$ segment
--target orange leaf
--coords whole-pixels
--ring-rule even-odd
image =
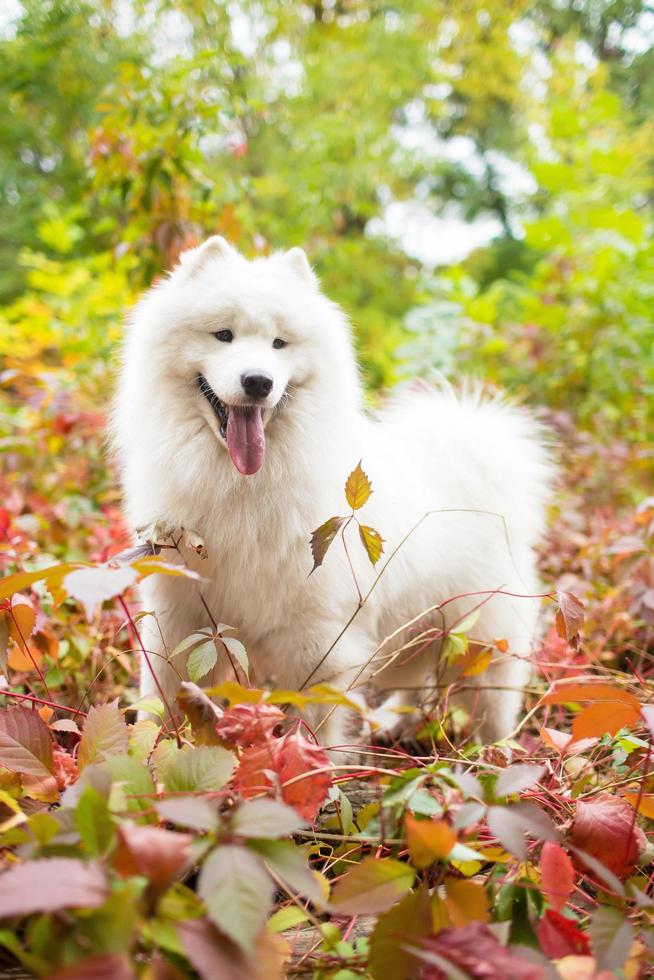
[[[31,635],[35,625],[36,619],[36,613],[30,601],[25,597],[21,595],[15,595],[11,601],[11,612],[9,620],[9,632],[11,637],[21,649],[25,649],[25,645]]]
[[[603,702],[608,701],[621,701],[631,705],[635,708],[640,709],[639,701],[634,695],[616,686],[599,682],[592,678],[555,682],[547,693],[540,701],[538,705],[549,704],[558,704],[579,701]]]
[[[473,881],[448,877],[445,881],[446,898],[445,903],[452,925],[458,927],[464,926],[474,921],[485,922],[490,921],[490,908],[486,890],[482,884]]]
[[[644,793],[639,796],[637,793],[625,793],[624,797],[637,812],[651,819],[654,819],[654,794],[648,794]]]
[[[540,732],[540,737],[544,745],[562,754],[571,740],[572,736],[566,733],[558,732],[557,730],[544,727]]]
[[[465,677],[479,675],[486,670],[490,664],[492,659],[492,648],[484,648],[480,649],[476,644],[471,644],[470,648],[464,656],[461,662],[463,668],[460,675]]]
[[[509,644],[507,639],[501,639],[494,639],[493,642],[496,648],[499,652],[506,653],[509,648]]]
[[[457,841],[456,834],[445,820],[418,819],[407,813],[405,819],[407,841],[412,862],[418,868],[428,867],[436,860],[447,857]]]
[[[632,727],[638,724],[641,718],[639,707],[635,707],[622,701],[602,701],[588,706],[575,718],[572,728],[572,742],[576,742],[582,739],[597,737],[607,734],[613,735],[623,727]]]
[[[54,713],[53,709],[47,705],[44,705],[38,709],[38,713],[43,720],[46,724],[48,724]]]

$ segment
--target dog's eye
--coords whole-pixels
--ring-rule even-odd
[[[287,342],[283,340],[280,338],[276,338],[273,342],[272,346],[276,349],[281,349],[287,346]]]
[[[231,343],[233,339],[233,334],[231,330],[226,329],[214,333],[215,338],[220,341],[227,343]]]

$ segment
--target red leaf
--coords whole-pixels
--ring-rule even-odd
[[[556,615],[556,626],[559,636],[573,646],[578,643],[579,632],[584,623],[584,603],[570,592],[560,591],[556,593],[559,606]]]
[[[73,757],[68,753],[56,745],[53,748],[53,770],[58,789],[62,791],[67,787],[76,782],[79,776],[79,771],[76,763]]]
[[[327,797],[331,783],[329,758],[324,750],[297,732],[278,739],[268,738],[263,744],[252,746],[244,751],[235,779],[235,788],[245,799],[260,795],[281,795],[282,800],[291,806],[308,821],[312,821]]]
[[[9,770],[36,777],[38,779],[46,779],[52,774],[52,746],[53,742],[49,729],[37,712],[20,707],[0,710],[0,764]]]
[[[126,823],[118,828],[119,845],[114,860],[115,868],[124,876],[141,875],[147,877],[155,891],[160,892],[166,889],[171,883],[193,861],[190,846],[192,839],[189,835],[172,832],[156,827],[139,825],[134,823]]]
[[[638,861],[640,851],[647,845],[642,831],[634,825],[634,812],[626,801],[603,791],[590,801],[578,800],[571,830],[571,840],[573,845],[598,860],[619,878],[626,878],[633,870]],[[587,872],[587,868],[580,857],[574,862]]]
[[[541,854],[540,866],[542,891],[554,909],[558,910],[566,903],[574,887],[574,871],[572,863],[567,853],[559,844],[552,842],[545,842]]]
[[[544,954],[551,959],[557,959],[570,955],[588,955],[590,951],[589,941],[586,935],[570,920],[557,911],[548,909],[537,925],[537,931],[539,943]]]
[[[419,980],[445,980],[454,974],[454,969],[475,980],[499,980],[509,977],[513,980],[544,980],[548,975],[542,966],[535,964],[516,952],[503,946],[489,927],[479,922],[474,922],[464,927],[443,929],[437,934],[410,948],[414,956],[424,962]]]
[[[70,858],[44,858],[16,865],[0,875],[0,918],[56,911],[66,908],[95,908],[103,904],[108,895],[108,889],[103,869],[98,863],[84,862]]]
[[[264,704],[241,704],[227,710],[224,715],[215,726],[216,732],[221,739],[230,744],[245,747],[264,742],[272,736],[274,730],[285,718],[284,713],[277,706]]]

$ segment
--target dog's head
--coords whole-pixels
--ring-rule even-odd
[[[347,322],[324,297],[303,251],[298,248],[265,258],[248,261],[221,237],[213,236],[202,245],[183,254],[179,265],[154,299],[157,307],[157,341],[166,361],[167,368],[196,407],[239,472],[245,475],[255,474],[263,464],[268,425],[274,432],[275,420],[306,388],[315,387],[333,355],[329,351],[347,341]]]

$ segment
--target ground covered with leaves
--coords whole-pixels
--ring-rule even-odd
[[[2,378],[8,407],[3,445],[10,466],[2,477],[0,619],[2,682],[0,717],[1,946],[5,963],[18,962],[30,975],[66,977],[361,977],[607,978],[646,976],[654,956],[653,887],[654,774],[650,775],[654,719],[652,668],[654,605],[654,501],[635,491],[644,451],[574,435],[566,418],[554,418],[563,448],[565,480],[542,557],[547,623],[523,721],[515,737],[497,746],[478,746],[469,736],[466,719],[440,706],[416,716],[409,741],[364,746],[357,761],[333,762],[291,711],[310,699],[333,704],[344,697],[322,686],[300,694],[259,690],[233,680],[215,690],[221,709],[192,682],[184,686],[169,724],[137,719],[135,678],[141,617],[132,586],[148,574],[181,574],[158,555],[111,561],[129,542],[120,518],[114,480],[102,450],[103,419],[47,373],[7,370]],[[209,634],[189,637],[198,681],[225,650],[224,641]],[[452,656],[461,657],[461,682],[487,665],[487,658],[469,655],[464,628],[452,638]],[[163,717],[163,705],[155,699],[142,706]],[[248,656],[235,642],[230,651],[243,664]]]

